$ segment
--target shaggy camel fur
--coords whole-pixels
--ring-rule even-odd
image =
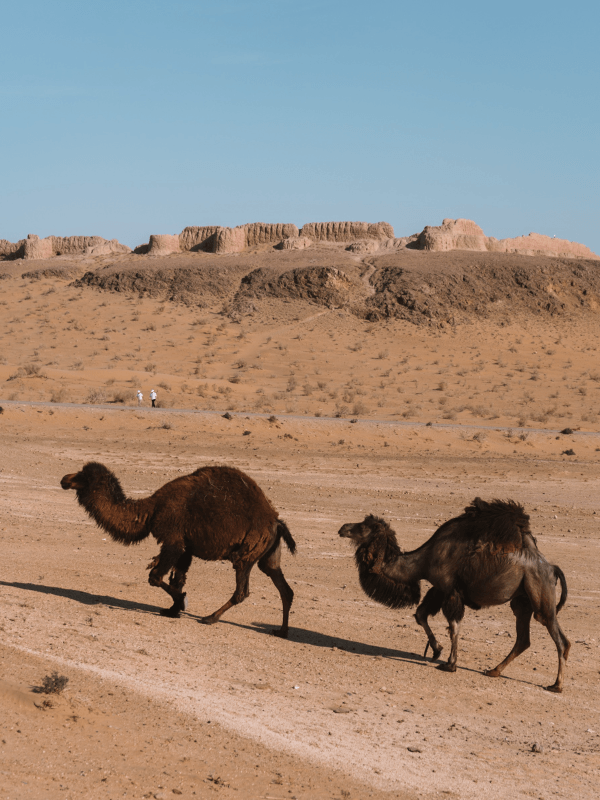
[[[415,613],[416,620],[424,629],[428,638],[425,654],[431,644],[434,659],[438,658],[442,650],[428,623],[428,618],[442,610],[449,624],[451,652],[447,663],[440,664],[438,668],[450,672],[456,671],[459,630],[465,606],[475,609],[509,602],[516,618],[517,639],[511,653],[497,666],[484,674],[496,678],[510,662],[530,646],[530,621],[532,615],[547,628],[557,648],[559,662],[557,680],[546,689],[555,692],[562,692],[564,667],[571,645],[557,622],[557,614],[567,601],[566,577],[557,566],[549,564],[540,552],[529,526],[529,517],[520,505],[512,501],[484,501],[477,497],[462,515],[446,522],[419,549],[406,553],[400,552],[394,532],[383,519],[370,515],[363,522],[341,526],[339,535],[351,539],[356,547],[355,557],[362,589],[375,600],[396,609],[419,603],[421,579],[433,584]],[[561,598],[556,607],[555,590],[557,579],[561,582]]]
[[[149,584],[160,587],[173,598],[173,606],[160,612],[163,616],[178,617],[187,604],[183,589],[193,556],[206,560],[230,560],[236,572],[236,588],[234,594],[221,608],[201,620],[204,624],[213,624],[232,606],[242,602],[249,594],[249,575],[255,563],[272,580],[280,594],[283,607],[283,623],[276,635],[287,639],[289,614],[294,594],[284,577],[280,565],[282,539],[293,554],[296,546],[289,530],[254,480],[239,470],[221,466],[203,467],[191,474],[169,482],[145,499],[135,500],[127,499],[116,476],[102,464],[89,461],[79,473],[65,475],[61,482],[62,489],[75,489],[78,501],[92,518],[116,541],[129,545],[140,542],[152,533],[161,546],[161,552],[150,562]],[[163,579],[170,570],[169,584]]]

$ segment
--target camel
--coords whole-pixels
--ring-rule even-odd
[[[272,633],[285,639],[288,635],[289,614],[294,593],[286,581],[280,566],[282,539],[293,554],[297,547],[288,528],[254,480],[238,469],[222,466],[208,466],[167,483],[146,499],[135,500],[126,498],[118,479],[106,466],[96,462],[88,462],[79,473],[65,475],[60,482],[63,489],[74,489],[79,503],[101,528],[116,541],[126,545],[136,544],[152,534],[161,546],[160,552],[149,564],[149,583],[166,591],[173,599],[173,606],[160,612],[163,616],[177,618],[187,606],[186,592],[182,592],[193,556],[207,561],[230,560],[236,572],[236,588],[231,598],[215,612],[201,619],[204,624],[214,624],[231,606],[241,603],[249,594],[249,576],[254,565],[271,578],[281,597],[283,608],[282,628]],[[170,570],[169,584],[163,579]]]
[[[513,501],[484,501],[477,497],[463,514],[444,523],[429,540],[414,551],[403,553],[398,546],[395,533],[384,519],[369,514],[363,522],[344,524],[338,535],[351,539],[356,548],[355,557],[362,589],[373,599],[392,608],[401,608],[416,605],[420,599],[420,580],[426,580],[433,584],[416,610],[415,619],[424,629],[428,638],[424,658],[431,644],[434,660],[438,659],[442,650],[428,623],[428,618],[442,610],[448,622],[452,649],[448,661],[439,665],[437,669],[456,672],[459,632],[465,605],[475,610],[509,602],[515,616],[517,636],[513,649],[499,665],[483,674],[497,678],[507,665],[530,646],[530,621],[532,616],[546,627],[557,648],[559,664],[555,684],[544,688],[553,692],[562,693],[564,667],[571,645],[558,624],[557,615],[567,600],[566,577],[557,566],[549,564],[539,550],[530,529],[528,516],[521,505]],[[561,584],[561,598],[555,607],[555,586],[558,579]]]

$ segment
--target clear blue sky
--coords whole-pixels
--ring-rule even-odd
[[[0,237],[15,241],[28,235],[100,235],[132,246],[148,240],[150,233],[177,233],[188,225],[343,220],[390,221],[399,237],[449,217],[468,217],[498,238],[538,232],[582,242],[600,254],[600,59],[599,54],[600,6],[597,2],[480,2],[314,0],[105,0],[101,2],[21,0],[3,4],[0,57],[1,145]]]

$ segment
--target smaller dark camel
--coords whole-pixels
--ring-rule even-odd
[[[283,625],[274,634],[286,639],[288,635],[289,614],[294,594],[284,577],[280,564],[282,539],[293,554],[297,547],[288,528],[254,480],[239,470],[223,466],[203,467],[189,475],[170,481],[149,497],[139,500],[127,499],[116,476],[102,464],[89,461],[79,473],[65,475],[61,482],[62,489],[75,489],[78,501],[92,518],[116,541],[126,545],[138,543],[152,534],[161,546],[161,552],[150,562],[149,584],[161,588],[173,598],[173,606],[160,612],[164,616],[177,618],[187,605],[184,587],[188,570],[194,556],[204,560],[230,560],[236,572],[236,588],[231,598],[219,609],[201,620],[204,624],[214,624],[231,606],[241,603],[249,594],[249,575],[255,563],[272,580],[280,594],[283,607]],[[163,579],[170,571],[169,584]]]
[[[424,629],[428,638],[424,656],[431,644],[434,660],[440,656],[442,649],[428,623],[428,618],[442,610],[448,622],[451,641],[451,652],[447,663],[440,664],[438,668],[450,672],[456,671],[459,632],[465,605],[476,610],[509,602],[516,619],[517,638],[514,647],[501,663],[483,674],[497,678],[507,665],[530,646],[530,622],[532,616],[546,627],[557,648],[559,663],[556,682],[546,688],[553,692],[562,692],[564,667],[571,645],[558,624],[557,615],[567,600],[566,578],[559,568],[548,563],[538,549],[529,525],[529,518],[522,506],[512,501],[484,501],[477,497],[462,515],[446,522],[418,549],[403,554],[398,546],[395,533],[384,519],[370,515],[362,522],[341,526],[338,535],[351,539],[356,547],[355,557],[362,589],[373,599],[392,608],[408,607],[420,602],[420,580],[426,580],[433,585],[417,608],[415,619]],[[555,591],[557,580],[561,582],[561,598],[556,606]]]

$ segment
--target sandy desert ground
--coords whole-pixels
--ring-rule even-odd
[[[223,308],[223,298],[184,303],[124,290],[110,292],[71,283],[91,265],[57,258],[24,279],[24,265],[7,261],[1,283],[0,423],[3,568],[0,580],[3,726],[0,741],[0,798],[220,797],[225,798],[589,798],[597,796],[600,740],[598,689],[599,396],[598,323],[593,308],[569,309],[563,314],[476,314],[455,324],[415,324],[406,319],[367,320],[343,307],[289,296],[262,297],[246,315]],[[508,606],[465,613],[457,673],[444,674],[422,655],[426,639],[409,611],[393,611],[374,604],[361,592],[349,544],[336,535],[340,525],[372,512],[389,519],[404,550],[415,547],[476,496],[512,498],[525,504],[542,552],[565,571],[570,595],[559,621],[573,644],[562,696],[542,691],[556,677],[556,651],[545,629],[533,622],[532,647],[495,680],[482,675],[512,648],[515,622]],[[295,593],[288,641],[268,635],[282,620],[277,591],[258,570],[252,573],[250,598],[209,628],[197,621],[228,598],[234,585],[231,564],[193,562],[187,586],[189,608],[178,621],[159,616],[169,598],[147,584],[146,564],[158,551],[153,538],[128,549],[111,541],[60,486],[60,478],[93,459],[113,468],[130,497],[142,497],[167,481],[209,463],[237,465],[258,481],[286,520],[299,546],[296,557],[284,552],[283,570]],[[61,695],[34,692],[54,670],[70,679]],[[156,388],[162,408],[148,409],[149,388]],[[449,650],[441,615],[432,623]],[[144,408],[134,406],[137,387],[145,393]],[[98,259],[97,271],[112,266]]]

